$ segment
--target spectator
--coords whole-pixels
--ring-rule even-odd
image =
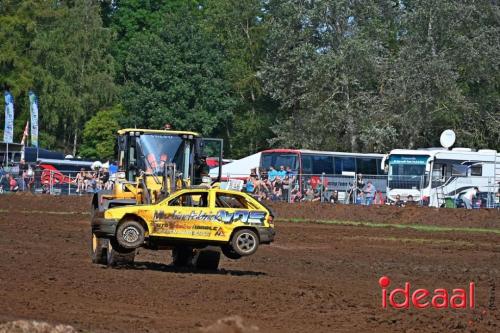
[[[356,194],[359,195],[362,193],[362,189],[365,187],[365,183],[363,177],[363,176],[361,173],[357,175],[355,184],[356,190]]]
[[[335,204],[339,203],[338,202],[338,191],[334,190],[331,195],[329,199],[330,203]]]
[[[111,175],[113,175],[118,172],[118,168],[119,169],[116,161],[110,163],[109,171]]]
[[[245,191],[250,194],[253,194],[255,189],[255,178],[251,177],[247,180],[247,182],[245,187]]]
[[[302,193],[301,193],[299,188],[299,184],[296,184],[293,188],[290,193],[292,203],[293,202],[300,202],[302,199]]]
[[[18,184],[16,180],[13,175],[14,174],[10,174],[9,177],[9,188],[11,192],[17,192],[19,189]]]
[[[477,196],[479,192],[479,188],[477,187],[473,187],[465,192],[465,193],[462,197],[463,202],[464,202],[466,210],[467,209],[472,209],[473,207],[473,201]]]
[[[307,188],[304,195],[302,201],[313,201],[314,199],[314,189],[313,191],[312,187],[308,187],[310,188]]]
[[[416,205],[416,201],[415,201],[413,196],[411,194],[407,196],[407,200],[405,204],[405,206],[409,206]]]
[[[278,171],[272,166],[269,167],[268,177],[270,182],[274,182],[276,178],[278,175]]]
[[[297,179],[297,174],[296,172],[292,170],[290,166],[287,166],[286,169],[286,174],[289,178],[291,182],[291,184],[294,184]]]
[[[27,191],[31,191],[31,188],[34,182],[34,172],[32,167],[30,166],[32,165],[28,165],[28,169],[24,172],[24,181],[27,187]]]
[[[404,207],[405,205],[404,201],[402,199],[401,201],[401,196],[398,194],[397,194],[395,199],[394,206],[399,207]]]
[[[19,168],[18,175],[20,190],[23,191],[26,189],[26,185],[25,178],[27,177],[26,173],[28,169],[28,165],[26,163],[24,159],[21,159],[18,167]]]
[[[286,175],[287,174],[284,166],[282,164],[279,171],[277,171],[277,175],[283,180]]]
[[[286,175],[285,174],[282,184],[282,195],[283,199],[285,202],[289,202],[290,188],[291,186],[289,177]]]
[[[101,186],[99,187],[102,189],[108,190],[109,188],[109,182],[110,176],[109,172],[107,168],[103,168],[99,178]]]
[[[80,172],[78,172],[75,178],[76,184],[77,184],[77,188],[76,192],[79,193],[83,193],[85,190],[85,171],[83,167],[82,169],[81,167]]]
[[[363,191],[365,199],[365,205],[369,206],[370,205],[373,203],[373,200],[375,196],[376,191],[375,187],[372,183],[371,181],[368,181],[366,186],[364,187]]]
[[[276,176],[276,178],[273,184],[273,198],[272,196],[273,201],[281,201],[282,199],[282,195],[283,185],[280,177],[278,176]]]

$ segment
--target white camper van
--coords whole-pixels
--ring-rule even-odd
[[[443,206],[445,197],[452,197],[470,188],[477,186],[481,192],[494,193],[498,191],[498,183],[500,179],[500,154],[495,150],[486,149],[475,151],[469,148],[454,148],[450,150],[446,148],[429,148],[414,150],[398,149],[392,150],[383,162],[388,168],[388,177],[387,196],[388,200],[394,201],[397,194],[403,199],[411,198],[433,207]]]

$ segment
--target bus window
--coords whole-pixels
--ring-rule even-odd
[[[276,152],[272,152],[270,153],[262,153],[261,160],[261,167],[268,170],[271,165],[278,170],[280,166],[289,167],[293,170],[298,171],[298,154],[294,153]]]
[[[377,175],[377,160],[373,158],[357,158],[356,161],[357,169],[357,173],[360,173],[366,175]]]
[[[313,165],[312,163],[312,168],[313,174],[323,174],[321,173],[330,174],[334,174],[333,162],[333,158],[332,156],[320,155],[313,155],[312,157]]]
[[[342,174],[342,172],[356,172],[355,158],[351,157],[335,157],[335,173],[338,174]]]
[[[312,160],[312,156],[308,155],[302,155],[302,173],[307,175],[308,174],[313,174],[313,169],[312,164],[313,164]]]

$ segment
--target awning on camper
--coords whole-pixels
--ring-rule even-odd
[[[222,167],[222,179],[235,178],[245,179],[249,177],[252,169],[259,168],[260,162],[261,152],[257,153],[224,165]],[[219,168],[217,167],[210,170],[210,177],[218,177]]]

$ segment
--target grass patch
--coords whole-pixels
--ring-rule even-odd
[[[484,228],[452,227],[448,227],[432,225],[396,224],[385,223],[367,222],[348,221],[334,220],[313,220],[298,218],[292,218],[290,219],[276,219],[277,222],[308,223],[306,222],[313,223],[326,224],[350,226],[355,226],[379,228],[388,228],[411,229],[419,231],[430,232],[461,232],[484,233],[491,233],[500,234],[500,229],[496,228]]]
[[[381,241],[401,242],[406,243],[428,244],[447,245],[458,246],[456,245],[472,247],[478,245],[477,243],[473,243],[465,241],[454,240],[450,239],[437,239],[415,238],[408,238],[386,237],[377,237],[363,236],[359,236],[345,237],[344,235],[343,239],[356,240]],[[486,243],[485,245],[490,246],[491,244]]]

